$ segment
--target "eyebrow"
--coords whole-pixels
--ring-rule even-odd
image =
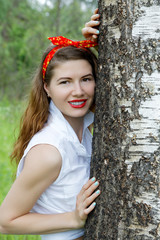
[[[94,77],[93,74],[88,74],[81,77],[82,78],[87,77],[91,76],[89,77]]]
[[[68,77],[62,77],[58,79],[57,78],[57,82],[61,81],[62,80],[68,80],[66,79],[70,80],[73,78]],[[88,76],[93,77],[94,77],[93,74],[89,73],[90,74],[87,74],[81,77],[81,78],[90,77]]]

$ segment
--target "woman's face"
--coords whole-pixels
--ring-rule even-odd
[[[62,113],[66,119],[70,122],[74,118],[83,118],[86,114],[92,104],[94,98],[95,84],[95,80],[92,72],[92,68],[88,61],[84,60],[70,60],[59,64],[54,70],[54,75],[51,80],[49,85],[44,84],[44,88],[49,95],[56,106]]]

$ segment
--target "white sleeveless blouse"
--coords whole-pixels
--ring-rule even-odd
[[[48,120],[43,129],[34,135],[30,141],[18,166],[17,173],[17,177],[23,169],[25,158],[29,150],[34,146],[40,144],[49,144],[55,146],[59,151],[61,155],[62,159],[62,165],[60,173],[57,179],[45,190],[37,201],[33,208],[30,212],[34,212],[44,214],[54,214],[74,211],[76,204],[76,197],[80,191],[82,187],[87,181],[89,179],[90,171],[91,146],[92,144],[92,136],[88,128],[89,124],[93,123],[94,114],[90,112],[85,116],[84,121],[84,126],[83,131],[82,142],[80,143],[78,138],[76,134],[73,129],[53,102],[51,101],[49,109],[50,112]],[[72,240],[84,235],[84,229],[78,229],[69,231],[42,235],[42,240]]]

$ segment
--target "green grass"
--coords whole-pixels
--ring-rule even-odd
[[[14,166],[11,165],[10,161],[9,156],[12,150],[13,143],[15,139],[16,135],[18,131],[19,122],[22,112],[24,104],[21,102],[10,102],[5,99],[1,101],[0,102],[0,204],[1,204],[6,195],[10,188],[13,182],[13,177],[15,170]],[[22,235],[24,236],[18,235],[4,235],[0,234],[0,240],[40,240],[40,236]]]

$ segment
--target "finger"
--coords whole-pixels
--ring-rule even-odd
[[[97,7],[94,11],[94,14],[98,14],[99,9]]]
[[[96,35],[91,35],[93,36],[89,39],[92,40],[90,41],[97,42],[98,38],[98,36]]]
[[[100,190],[98,190],[95,192],[84,201],[84,208],[86,208],[93,203],[93,202],[100,194]]]
[[[94,28],[89,27],[85,27],[84,29],[83,27],[83,35],[85,36],[94,35],[98,35],[99,34],[99,30],[98,30]]]
[[[87,190],[86,188],[86,192],[85,190],[83,194],[83,199],[86,199],[90,197],[97,188],[99,186],[99,182],[98,181],[94,182]],[[92,202],[94,200],[93,198]],[[91,203],[90,201],[89,205]]]
[[[92,210],[93,212],[94,207],[95,209],[96,203],[94,203],[96,202],[92,203],[89,207],[84,210],[84,212],[87,216]]]
[[[84,200],[88,197],[88,193],[87,195],[86,192],[92,185],[96,183],[97,185],[96,180],[96,178],[94,177],[90,179],[89,179],[87,183],[83,185],[82,189],[81,190],[77,196],[77,203],[81,203],[80,202],[83,204]],[[90,191],[91,193],[91,190]]]
[[[94,183],[95,185],[96,179],[94,176],[93,178],[89,179],[86,184],[84,184],[81,190],[82,194],[88,189],[90,188],[90,185],[91,187]]]
[[[95,14],[91,16],[91,20],[96,21],[94,20],[99,20],[100,16],[99,14]]]
[[[96,35],[94,35],[92,36],[94,40],[98,38],[98,36]]]
[[[86,27],[95,27],[99,25],[100,23],[100,21],[90,21],[86,23],[85,26]]]

